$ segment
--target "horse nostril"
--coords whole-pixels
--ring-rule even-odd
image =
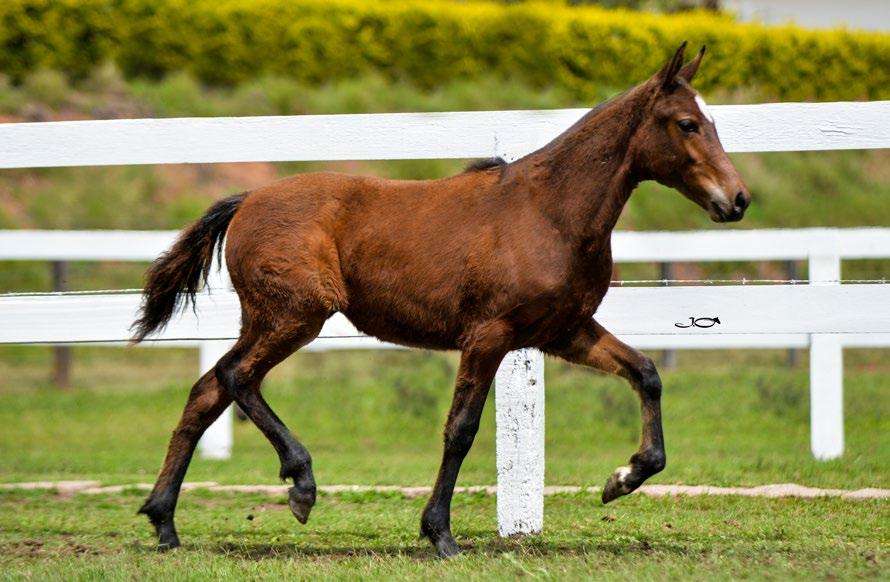
[[[749,201],[745,197],[743,192],[739,191],[736,196],[735,201],[735,206],[741,210],[745,210],[749,205]]]

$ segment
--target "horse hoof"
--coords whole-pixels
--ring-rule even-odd
[[[157,551],[161,553],[180,547],[180,542],[175,530],[173,531],[159,532]]]
[[[453,539],[454,538],[447,538],[441,539],[435,543],[437,557],[444,559],[456,556],[460,554],[461,550]]]
[[[306,524],[310,513],[315,501],[315,496],[298,492],[295,486],[289,490],[289,499],[288,504],[293,514],[301,524]]]
[[[165,542],[160,542],[156,548],[159,553],[164,553],[179,547],[181,545],[178,539],[177,540]]]
[[[632,492],[634,488],[630,487],[627,483],[627,478],[631,471],[630,467],[620,467],[608,479],[603,489],[602,496],[602,501],[605,505],[617,498],[628,494]]]

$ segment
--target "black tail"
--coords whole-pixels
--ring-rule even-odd
[[[180,292],[184,290],[186,306],[189,302],[195,307],[195,295],[207,278],[212,263],[214,248],[218,249],[216,255],[221,256],[223,239],[232,218],[245,198],[245,192],[218,201],[197,221],[182,232],[173,247],[154,262],[147,272],[140,316],[130,328],[136,331],[131,343],[139,343],[148,335],[164,328],[174,313],[181,298]]]

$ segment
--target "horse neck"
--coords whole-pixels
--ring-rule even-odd
[[[583,248],[588,249],[606,244],[622,210],[639,180],[634,170],[632,139],[643,117],[646,94],[641,86],[590,112],[576,124],[548,145],[521,161],[530,165],[533,192],[544,214],[549,217],[560,232],[577,242]]]

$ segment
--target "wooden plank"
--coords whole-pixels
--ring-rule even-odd
[[[885,309],[890,299],[890,285],[802,285],[798,286],[730,286],[617,288],[610,291],[596,317],[606,328],[633,341],[632,336],[698,336],[697,344],[705,348],[709,340],[717,347],[723,335],[748,335],[843,333],[857,334],[890,333],[890,310]],[[130,336],[128,329],[141,299],[135,294],[116,295],[44,296],[0,296],[0,343],[125,342]],[[189,311],[172,321],[162,339],[231,339],[238,333],[240,312],[237,296],[231,291],[200,295],[197,320]],[[326,323],[321,335],[326,338],[354,338],[359,334],[343,315],[337,314]],[[691,324],[691,318],[720,318],[720,323],[708,328],[676,326]],[[702,319],[697,324],[708,325],[710,320]]]
[[[224,118],[173,118],[0,124],[0,168],[263,161],[427,159],[488,157],[506,149],[516,156],[538,149],[579,119],[587,109],[565,109],[545,111],[505,111],[285,116]],[[852,103],[781,103],[711,107],[726,151],[750,152],[813,150],[869,149],[890,147],[890,137],[886,130],[886,120],[890,115],[890,101]]]

